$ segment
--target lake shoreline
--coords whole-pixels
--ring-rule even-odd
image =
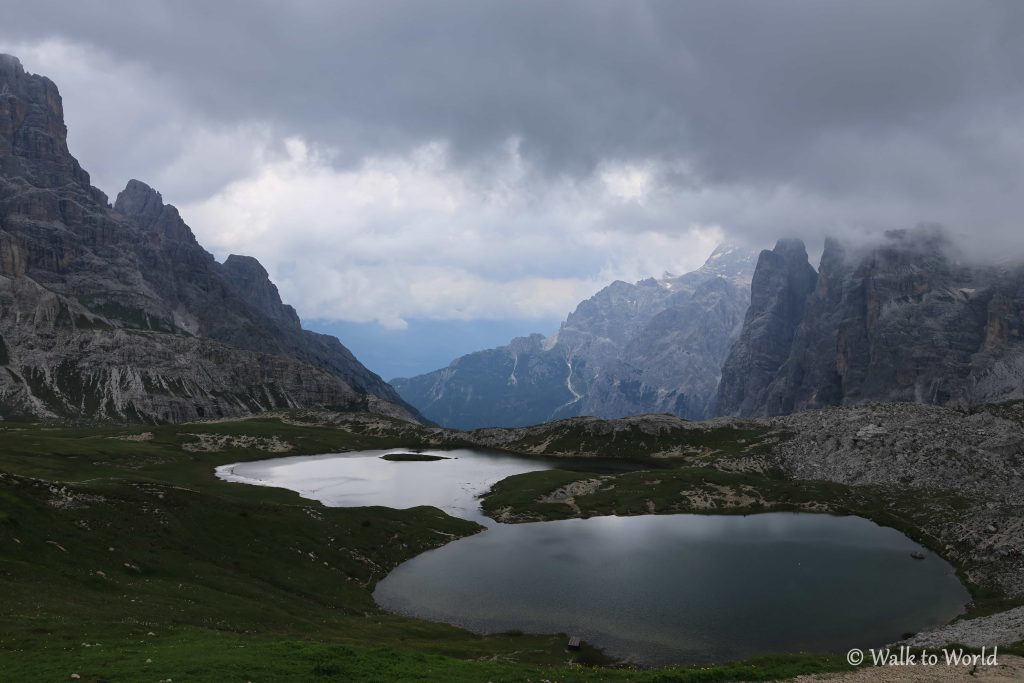
[[[1024,567],[1012,560],[1024,551],[1024,494],[1013,471],[988,456],[993,465],[964,477],[955,464],[995,441],[1018,443],[1024,422],[1024,403],[1018,402],[963,411],[946,407],[908,404],[873,404],[813,411],[767,420],[723,418],[695,423],[661,414],[614,420],[574,418],[532,427],[483,429],[470,432],[408,426],[400,430],[419,448],[479,446],[526,456],[547,457],[585,456],[657,462],[659,469],[671,470],[689,466],[725,474],[746,474],[802,486],[838,487],[848,500],[832,510],[838,514],[855,514],[896,529],[951,563],[974,600],[963,621],[1024,606]],[[379,419],[356,418],[342,414],[301,413],[293,417],[299,424],[374,424],[379,434],[390,431]],[[906,468],[882,466],[891,458],[908,458],[916,449],[922,456],[944,446],[959,456],[921,460],[913,481],[907,481]],[[835,498],[834,493],[813,492],[807,501],[776,503],[774,510],[807,511],[814,503]],[[619,509],[614,514],[650,514],[649,507],[638,510]],[[836,453],[823,461],[821,454],[832,447]],[[663,506],[654,501],[656,515]]]
[[[728,479],[737,479],[738,474],[718,473],[723,480],[711,486],[717,498],[701,493],[700,504],[683,508],[665,506],[657,493],[669,489],[678,490],[679,482],[673,479],[683,476],[692,478],[694,471],[690,468],[669,469],[641,470],[619,473],[568,472],[556,469],[542,469],[497,479],[490,488],[481,485],[476,491],[482,495],[479,501],[473,496],[473,504],[482,503],[482,511],[490,518],[505,523],[606,515],[628,516],[678,514],[682,512],[706,515],[748,515],[777,512],[808,512],[838,516],[859,516],[868,518],[862,505],[859,509],[843,509],[834,504],[822,502],[846,486],[804,491],[805,504],[797,504],[766,500],[763,494],[748,485],[740,486]],[[569,478],[576,482],[599,482],[576,490],[573,483],[563,485],[552,494],[541,496],[544,501],[535,506],[549,511],[547,516],[521,509],[515,514],[495,508],[494,499],[509,495],[507,489],[516,483],[531,478],[553,479],[557,482]],[[606,483],[642,479],[646,497],[644,507],[602,508],[586,507],[587,495],[592,497],[602,489],[614,488]],[[293,456],[236,464],[250,469],[271,468],[277,465],[328,464],[335,457],[339,463],[350,465],[364,459],[370,465],[387,454],[374,451],[363,454],[350,452],[336,455]],[[285,483],[241,476],[234,472],[234,465],[218,467],[218,475],[232,480],[269,486],[281,486]],[[331,505],[331,499],[322,490],[315,492],[301,488],[296,489],[301,495]],[[432,454],[459,452],[444,450],[419,448]],[[389,451],[406,452],[413,447],[404,446]],[[545,459],[527,456],[536,465]],[[696,473],[706,479],[711,473],[703,470]],[[664,485],[659,489],[648,486],[652,481]],[[560,514],[550,514],[551,509],[564,508]],[[575,502],[578,496],[585,507],[581,509]],[[786,484],[785,492],[792,495],[791,484]],[[893,527],[887,520],[881,520],[882,526]],[[737,488],[734,495],[729,489],[729,485]],[[545,467],[551,467],[552,463],[544,461]],[[454,514],[455,510],[447,509],[448,514]],[[535,490],[529,494],[537,499]]]

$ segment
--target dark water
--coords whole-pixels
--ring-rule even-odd
[[[378,585],[374,597],[384,609],[456,625],[478,632],[518,630],[541,633],[562,632],[578,635],[615,656],[646,664],[735,659],[766,652],[837,652],[889,643],[904,634],[945,623],[960,612],[970,598],[947,563],[900,533],[860,518],[787,513],[740,516],[680,515],[596,518],[515,525],[497,524],[481,515],[477,497],[506,476],[557,466],[588,471],[632,470],[649,465],[580,460],[541,460],[469,450],[425,451],[452,459],[427,462],[393,462],[379,458],[393,449],[338,455],[284,458],[219,467],[218,476],[233,481],[286,487],[331,506],[381,505],[400,508],[431,504],[457,516],[488,524],[488,531],[452,543],[403,563]],[[913,551],[927,552],[924,562],[910,558]]]
[[[609,654],[648,664],[735,659],[768,652],[842,652],[854,646],[877,646],[900,638],[903,633],[943,624],[961,612],[969,597],[946,562],[929,552],[924,562],[911,559],[910,552],[922,549],[902,534],[860,518],[788,513],[773,513],[748,516],[680,515],[596,518],[497,526],[479,535],[457,541],[404,563],[379,584],[373,597],[385,609],[487,633],[515,629],[537,633],[566,632],[604,647]]]

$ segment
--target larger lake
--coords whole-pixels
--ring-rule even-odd
[[[949,564],[896,531],[860,518],[775,512],[748,516],[679,515],[593,518],[514,525],[497,524],[481,515],[476,497],[505,476],[566,463],[465,450],[430,452],[450,458],[432,462],[392,462],[379,458],[390,450],[328,456],[284,458],[217,468],[224,479],[290,488],[332,506],[383,505],[404,508],[429,503],[458,516],[488,523],[489,530],[423,554],[399,566],[376,587],[375,598],[387,610],[457,625],[478,632],[517,630],[542,633],[561,632],[579,635],[617,657],[645,664],[730,660],[768,652],[836,652],[884,644],[923,628],[943,624],[961,612],[969,597]],[[576,469],[635,468],[637,464],[579,461],[567,463]],[[912,559],[911,552],[925,553],[924,561]]]

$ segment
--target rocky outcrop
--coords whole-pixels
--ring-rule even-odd
[[[54,83],[40,76],[26,74],[16,58],[0,55],[0,340],[0,414],[175,421],[204,417],[245,415],[270,409],[323,406],[380,411],[411,418],[416,415],[385,382],[362,366],[338,340],[303,330],[294,309],[282,303],[277,290],[257,260],[233,255],[222,265],[200,246],[174,206],[165,205],[158,191],[132,179],[111,207],[67,149],[61,99]]]
[[[807,298],[816,285],[817,275],[809,263],[804,244],[798,240],[780,240],[772,251],[761,251],[751,285],[751,300],[740,335],[724,364],[718,392],[716,410],[724,414],[751,414],[765,402],[765,395],[772,381],[789,356],[794,335],[803,317]]]
[[[983,407],[968,411],[949,407],[904,403],[865,403],[854,406],[807,411],[771,418],[766,423],[789,435],[774,450],[776,461],[793,479],[824,480],[857,485],[901,486],[924,490],[953,488],[966,498],[993,500],[1016,506],[1024,506],[1024,405],[1017,403]]]
[[[62,101],[56,85],[47,78],[26,73],[18,59],[10,55],[0,54],[0,174],[6,177],[23,179],[36,188],[59,188],[71,184],[95,200],[106,202],[102,193],[89,185],[89,176],[69,153],[66,141],[67,133],[63,118]]]
[[[934,630],[916,634],[902,642],[917,650],[924,648],[939,648],[954,643],[977,649],[1016,644],[1024,640],[1024,606],[1002,612],[973,619],[964,619]],[[1024,661],[1018,660],[1016,670],[1009,674],[1005,674],[1004,680],[1012,680],[1011,676],[1020,679],[1024,678]],[[1005,666],[1005,661],[1000,656],[999,667]],[[977,680],[975,672],[970,676]]]
[[[412,378],[391,380],[401,395],[430,419],[447,426],[465,429],[487,426],[520,426],[580,415],[615,417],[653,412],[666,412],[689,418],[703,418],[709,413],[724,357],[739,331],[749,300],[749,279],[755,265],[749,251],[725,245],[716,250],[702,268],[678,277],[667,275],[634,283],[614,282],[581,304],[565,320],[556,335],[548,339],[539,335],[518,339],[506,346],[457,358],[446,368]]]
[[[980,585],[994,585],[1009,595],[1024,595],[1024,403],[1013,402],[962,410],[952,407],[905,403],[866,403],[855,406],[808,411],[774,418],[767,422],[785,435],[768,456],[772,468],[793,479],[816,480],[927,493],[933,497],[929,509],[917,510],[915,524],[927,529],[947,556],[967,567],[967,576]]]
[[[263,314],[275,320],[279,325],[296,330],[301,329],[301,323],[294,308],[282,302],[277,288],[270,280],[268,274],[259,261],[252,257],[231,254],[224,262],[222,271],[239,296],[248,302]]]
[[[677,297],[678,302],[655,315],[626,344],[617,358],[609,359],[605,367],[592,380],[580,414],[614,417],[651,412],[663,412],[691,419],[701,419],[710,415],[724,360],[732,342],[739,333],[748,301],[747,286],[733,284],[729,279],[714,277],[696,286],[690,294]]]
[[[832,239],[826,242],[816,282],[805,297],[783,285],[777,259],[760,262],[753,284],[752,303],[742,334],[725,365],[716,412],[740,416],[777,415],[811,408],[874,401],[894,401],[966,406],[1024,397],[1024,268],[970,265],[958,260],[940,228],[923,227],[915,230],[890,232],[882,243],[853,250]],[[786,262],[790,272],[800,272],[799,282],[811,282],[806,256]]]

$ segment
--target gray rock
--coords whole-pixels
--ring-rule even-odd
[[[848,249],[835,240],[827,240],[815,286],[800,302],[800,288],[788,287],[794,274],[802,283],[809,279],[806,259],[761,261],[754,279],[751,308],[739,339],[723,369],[717,407],[718,413],[745,416],[776,415],[833,405],[851,405],[866,401],[896,401],[965,406],[1022,398],[1024,386],[1024,267],[999,267],[968,264],[958,260],[940,228],[924,227],[913,230],[889,232],[884,243],[864,249]]]
[[[977,407],[968,411],[950,407],[910,403],[871,403],[806,411],[764,421],[786,436],[773,449],[766,466],[793,479],[830,481],[850,485],[865,485],[903,492],[917,492],[929,502],[928,508],[914,510],[914,523],[926,530],[938,547],[947,548],[946,555],[967,567],[968,575],[980,585],[993,585],[1013,596],[1024,595],[1024,481],[1019,470],[1024,454],[1024,402]]]
[[[68,150],[60,96],[54,83],[40,76],[26,74],[17,59],[2,55],[0,65],[0,184],[0,413],[45,416],[176,421],[204,417],[245,415],[271,409],[321,406],[379,411],[412,419],[417,415],[388,384],[362,366],[336,339],[303,330],[294,309],[284,305],[262,266],[255,259],[234,256],[221,265],[201,247],[174,207],[164,204],[159,193],[140,181],[130,181],[112,208]]]
[[[271,318],[280,325],[297,331],[301,329],[301,322],[294,308],[282,303],[277,287],[270,280],[268,274],[258,260],[252,257],[232,254],[224,262],[222,271],[239,296],[244,299],[262,313]]]
[[[794,336],[803,318],[807,298],[816,286],[817,275],[808,263],[805,245],[800,240],[780,240],[772,251],[761,251],[751,285],[751,300],[741,332],[722,368],[715,409],[718,414],[749,415],[761,413],[772,382],[790,355]]]
[[[963,620],[929,631],[917,634],[901,643],[916,648],[940,647],[950,644],[957,644],[975,648],[985,647],[990,649],[995,646],[1012,645],[1024,640],[1024,607],[1019,607],[996,614],[975,619]]]
[[[402,396],[430,419],[446,426],[465,429],[487,426],[521,426],[580,415],[615,417],[662,411],[696,420],[709,414],[724,356],[738,333],[749,299],[749,279],[754,265],[751,253],[724,244],[696,271],[678,277],[670,276],[633,283],[614,282],[583,302],[568,317],[550,340],[538,335],[515,340],[507,346],[462,356],[443,369],[416,377],[391,380]]]
[[[417,407],[424,416],[439,424],[458,429],[470,429],[486,425],[519,426],[543,422],[574,398],[566,386],[566,362],[559,350],[548,348],[541,334],[514,339],[508,346],[472,353],[454,360],[448,367],[410,379],[393,379],[392,384],[405,400]]]

